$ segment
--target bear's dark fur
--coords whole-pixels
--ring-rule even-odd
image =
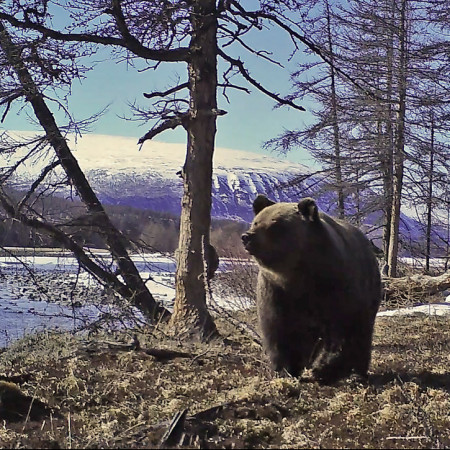
[[[260,194],[253,203],[255,216],[249,231],[242,236],[245,248],[255,259],[259,266],[257,290],[257,308],[265,348],[275,370],[280,371],[284,369],[293,376],[301,375],[304,368],[312,368],[316,378],[325,383],[330,383],[354,373],[366,378],[370,360],[374,322],[381,298],[381,284],[379,268],[369,240],[355,227],[318,211],[315,201],[310,198],[304,198],[298,203],[275,203]]]

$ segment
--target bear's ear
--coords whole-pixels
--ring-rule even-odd
[[[256,215],[265,208],[271,205],[275,204],[276,203],[270,200],[265,196],[261,194],[259,194],[256,198],[253,203],[253,211],[255,215]]]
[[[316,203],[314,199],[308,197],[301,200],[298,204],[298,210],[305,220],[313,222],[318,221],[319,219],[318,209]]]

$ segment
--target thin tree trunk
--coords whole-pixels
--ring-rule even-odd
[[[428,178],[427,206],[427,213],[426,236],[426,244],[425,267],[426,273],[429,273],[430,269],[431,245],[432,216],[433,203],[434,163],[434,147],[435,127],[433,113],[432,111],[430,133],[430,163],[428,173],[429,173]]]
[[[407,37],[406,22],[406,8],[407,0],[402,0],[401,5],[399,35],[400,52],[399,57],[399,74],[398,79],[399,97],[395,146],[393,178],[393,194],[389,249],[388,256],[388,261],[389,269],[388,273],[390,277],[395,277],[397,273],[397,267],[399,236],[399,230],[401,207],[403,180],[404,165],[405,127],[406,101],[407,77],[407,48],[406,41]]]
[[[389,260],[389,255],[391,231],[392,219],[391,221],[393,198],[393,165],[394,143],[394,138],[392,110],[393,88],[393,73],[394,51],[394,38],[395,8],[395,0],[388,0],[391,5],[391,15],[388,21],[387,64],[386,97],[386,112],[385,116],[386,130],[386,139],[384,143],[383,172],[383,183],[385,199],[384,206],[384,210],[383,247],[386,264]]]
[[[126,249],[124,236],[111,222],[103,207],[89,184],[60,131],[52,114],[26,66],[22,61],[19,48],[13,44],[5,27],[0,22],[0,44],[11,66],[14,70],[39,122],[46,133],[48,141],[54,150],[65,172],[76,189],[81,199],[92,216],[93,221],[102,231],[111,254],[118,267],[123,278],[131,293],[129,299],[135,305],[149,318],[154,318],[158,312],[162,312],[154,298],[148,290]]]
[[[340,143],[340,137],[337,108],[336,81],[334,66],[334,57],[331,30],[331,20],[330,16],[329,3],[326,2],[327,23],[328,45],[329,56],[332,64],[330,66],[331,88],[331,101],[333,124],[334,155],[335,175],[337,195],[337,201],[338,217],[344,220],[345,214],[345,205],[343,187],[342,167]]]
[[[449,270],[448,269],[449,262],[450,256],[450,203],[448,200],[448,193],[446,193],[447,213],[447,229],[446,250],[446,258],[444,268],[445,271]]]
[[[208,245],[210,234],[212,174],[217,104],[216,94],[217,84],[217,45],[216,41],[217,27],[215,0],[198,0],[193,7],[191,21],[193,30],[190,43],[191,55],[189,66],[190,105],[186,162],[183,167],[184,191],[182,201],[179,246],[177,251],[176,294],[174,309],[170,322],[175,332],[200,335],[204,340],[218,333],[206,304],[205,272],[202,244]]]

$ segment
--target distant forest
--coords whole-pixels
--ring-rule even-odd
[[[104,205],[113,223],[132,243],[131,251],[139,248],[155,252],[174,252],[178,245],[180,218],[169,213],[140,209],[123,205]],[[84,246],[96,248],[104,248],[104,242],[97,231],[86,220],[84,204],[75,199],[67,199],[54,196],[40,196],[35,199],[34,210],[43,217],[50,218],[59,223],[63,221],[61,227]],[[47,235],[39,233],[15,220],[8,218],[0,206],[0,246],[5,247],[11,246],[26,247],[59,247],[60,245]],[[244,256],[245,252],[241,242],[240,236],[248,227],[247,223],[228,220],[212,220],[211,241],[221,256]],[[19,202],[25,193],[9,191],[9,195]]]

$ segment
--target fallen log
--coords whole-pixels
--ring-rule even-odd
[[[388,303],[396,302],[401,303],[406,303],[425,302],[431,296],[441,293],[450,288],[450,271],[441,275],[433,277],[433,276],[417,274],[398,278],[387,277],[383,276],[383,285],[384,301]]]

